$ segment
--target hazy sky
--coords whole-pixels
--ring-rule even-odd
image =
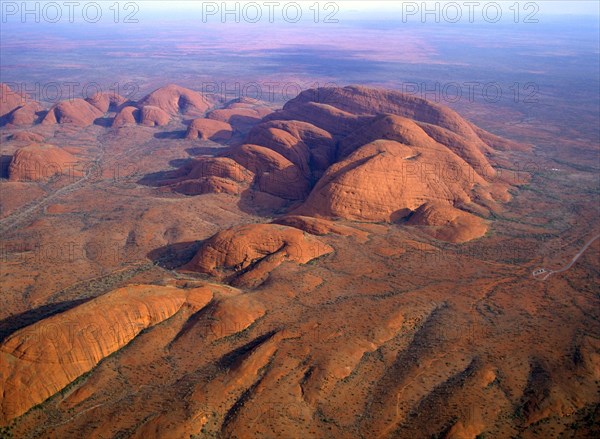
[[[425,8],[432,9],[435,3],[439,3],[441,8],[450,3],[456,3],[466,11],[468,7],[466,3],[470,1],[478,1],[482,6],[492,1],[482,0],[474,0],[408,1],[402,0],[374,1],[338,0],[330,3],[335,3],[339,6],[340,12],[347,11],[354,11],[375,14],[380,13],[383,17],[388,11],[401,12],[404,4],[412,3],[417,4],[420,9],[425,2]],[[508,1],[496,0],[495,2],[500,4],[505,12],[508,12],[509,8],[517,2],[523,10],[528,3],[535,3],[539,8],[540,14],[553,14],[596,15],[600,14],[600,4],[597,0],[575,1],[539,0],[532,2],[527,0],[521,1],[512,0]],[[203,4],[214,3],[220,6],[223,2],[219,1],[212,2],[193,0],[182,0],[165,2],[148,0],[137,1],[141,9],[148,11],[160,11],[166,13],[180,11],[188,11],[192,9],[200,10]],[[320,1],[310,0],[306,1],[298,0],[307,9],[311,4],[318,3],[323,7],[329,0]],[[232,4],[238,3],[242,5],[251,1],[245,0],[243,1],[229,1],[224,3]],[[277,0],[279,4],[291,3],[284,0]],[[254,2],[263,5],[265,1],[259,0]]]
[[[396,0],[383,1],[327,0],[261,0],[217,1],[183,0],[170,1],[162,0],[80,0],[76,2],[67,2],[59,0],[30,1],[0,0],[3,23],[55,23],[52,17],[61,16],[56,22],[69,23],[70,10],[68,4],[75,4],[75,22],[90,23],[81,12],[87,8],[89,18],[100,13],[102,23],[123,23],[130,16],[138,22],[168,20],[194,20],[200,23],[250,23],[255,24],[308,22],[323,23],[329,17],[333,22],[354,21],[379,21],[392,20],[407,23],[513,23],[543,23],[545,18],[554,21],[563,17],[573,16],[598,18],[600,14],[600,2],[596,0],[584,1],[530,0],[462,0],[416,1]],[[27,12],[37,9],[41,19]],[[296,15],[298,9],[300,13],[298,21],[287,19]],[[238,19],[235,13],[223,14],[226,10],[237,11]],[[498,21],[486,18],[499,16]],[[426,11],[437,11],[438,19],[434,14]],[[95,12],[94,5],[101,11]],[[260,17],[255,22],[252,17]]]

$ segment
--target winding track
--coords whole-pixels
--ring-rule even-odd
[[[21,211],[16,212],[0,220],[0,233],[5,234],[26,222],[32,220],[32,215],[41,208],[48,205],[48,203],[61,196],[67,194],[76,190],[83,185],[89,177],[85,176],[74,183],[70,184],[55,191]]]
[[[600,238],[600,234],[597,234],[592,238],[586,242],[586,243],[582,248],[572,259],[569,263],[562,268],[558,270],[548,270],[542,267],[542,268],[537,269],[532,273],[533,277],[537,277],[541,275],[545,275],[539,279],[545,280],[553,274],[563,272],[571,268],[572,266],[577,260],[587,249],[596,239]]]

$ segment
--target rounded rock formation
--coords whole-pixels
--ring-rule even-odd
[[[38,112],[42,111],[42,107],[39,103],[35,102],[30,102],[16,109],[7,116],[8,121],[10,124],[19,126],[24,125],[31,125],[35,123],[38,119]]]
[[[160,186],[168,186],[176,192],[182,193],[186,195],[198,195],[208,193],[225,193],[233,195],[237,195],[252,182],[254,174],[230,158],[222,157],[213,157],[194,160],[178,170],[174,178],[162,181]]]
[[[482,237],[487,231],[487,227],[484,220],[474,215],[446,204],[435,202],[427,202],[418,208],[408,220],[406,224],[411,225],[426,226],[423,230],[428,234],[439,240],[455,243],[461,243]]]
[[[16,109],[24,105],[29,101],[30,101],[28,97],[22,94],[12,90],[10,86],[4,83],[0,83],[0,117],[4,117]]]
[[[99,110],[103,113],[105,113],[111,110],[115,111],[119,110],[122,105],[126,102],[125,98],[115,93],[107,92],[99,92],[88,98],[85,100],[88,102]]]
[[[219,277],[223,277],[239,272],[243,272],[269,258],[280,258],[269,271],[286,259],[301,264],[305,264],[311,260],[334,251],[331,247],[298,229],[274,224],[253,224],[249,225],[238,226],[218,233],[205,242],[192,260],[183,269],[208,274]]]
[[[42,106],[37,102],[33,100],[25,94],[13,91],[7,84],[0,83],[0,119],[4,120],[13,125],[30,125],[36,122],[38,115],[37,113],[43,110]]]
[[[146,105],[141,108],[140,113],[140,124],[147,126],[165,126],[170,122],[170,118],[168,114],[160,108],[155,106]]]
[[[222,153],[255,175],[249,187],[255,205],[264,201],[267,208],[287,206],[295,208],[293,214],[374,222],[395,222],[406,217],[427,202],[442,204],[455,210],[454,206],[467,206],[472,210],[484,214],[509,198],[509,184],[497,177],[493,164],[496,143],[507,148],[509,144],[476,127],[452,110],[426,100],[393,91],[351,86],[342,88],[327,88],[307,90],[285,104],[283,109],[270,114],[251,129],[241,145]],[[473,221],[464,221],[475,228],[472,233],[456,229],[448,239],[459,240],[466,236],[479,236],[483,229]],[[470,214],[457,210],[456,217],[467,218]],[[211,117],[227,117],[215,110]],[[226,187],[225,181],[219,180],[219,187]],[[210,188],[204,183],[203,190]]]
[[[169,318],[179,310],[186,300],[185,292],[176,288],[146,285],[138,285],[118,289],[57,315],[49,317],[15,332],[0,345],[0,384],[4,391],[0,396],[0,422],[19,416],[59,391],[76,378],[89,371],[101,360],[126,345],[143,330]]]
[[[46,125],[57,124],[64,124],[69,123],[77,126],[84,127],[93,124],[95,120],[103,115],[104,113],[88,102],[82,99],[73,99],[71,100],[63,101],[53,106],[44,118],[42,124]]]
[[[10,181],[46,181],[55,176],[68,178],[79,177],[82,175],[82,171],[78,169],[76,165],[78,161],[76,157],[59,147],[47,144],[31,144],[17,150],[11,160],[8,173]]]
[[[205,118],[199,118],[193,120],[191,124],[190,124],[186,133],[186,139],[197,140],[195,139],[206,140],[211,140],[216,142],[229,140],[232,136],[233,130],[229,123]]]
[[[226,153],[226,156],[232,159],[236,162],[256,175],[253,185],[259,191],[287,200],[296,200],[303,199],[308,193],[310,189],[310,181],[301,168],[274,150],[257,145],[249,145],[245,144]]]
[[[127,106],[123,107],[115,117],[112,124],[113,127],[120,127],[128,125],[136,125],[140,118],[140,110],[133,106]]]
[[[158,107],[171,116],[179,115],[194,116],[198,117],[203,116],[208,109],[210,105],[209,101],[200,93],[174,84],[170,84],[154,91],[142,99],[138,103],[138,107],[149,106]]]
[[[380,221],[393,222],[406,216],[426,201],[437,200],[452,204],[458,202],[469,203],[471,190],[476,183],[484,183],[478,176],[462,175],[457,172],[466,168],[466,163],[458,157],[442,149],[431,149],[427,147],[413,147],[390,140],[376,140],[359,148],[346,158],[331,166],[313,189],[303,206],[298,209],[297,213],[307,215],[333,217],[362,221]]]

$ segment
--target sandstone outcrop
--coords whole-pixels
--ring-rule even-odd
[[[161,185],[168,186],[174,191],[188,195],[198,195],[208,193],[225,193],[237,195],[249,185],[252,181],[254,174],[246,169],[230,158],[222,157],[211,157],[192,161],[178,170],[177,174],[174,178],[161,182]]]
[[[425,226],[424,231],[437,239],[454,243],[460,243],[481,237],[487,232],[487,227],[484,220],[470,213],[455,208],[447,204],[436,202],[427,202],[419,207],[408,220],[406,224],[413,225]]]
[[[67,178],[78,177],[82,175],[81,170],[76,165],[78,161],[77,158],[68,152],[54,145],[34,143],[21,148],[17,149],[11,160],[8,173],[10,181],[45,181],[53,177],[58,176]]]
[[[95,120],[103,115],[104,113],[96,107],[85,100],[77,98],[78,99],[67,100],[60,102],[52,107],[44,118],[42,124],[46,125],[57,124],[64,124],[69,123],[77,126],[84,127],[93,124]]]
[[[171,116],[182,115],[196,117],[202,117],[210,106],[209,102],[201,93],[174,84],[170,84],[154,91],[140,100],[137,104],[140,108],[147,105],[157,107],[161,109]]]
[[[170,120],[170,118],[168,114],[160,108],[155,106],[146,105],[141,107],[140,114],[140,124],[142,125],[154,127],[155,126],[164,126],[168,124]]]
[[[476,127],[452,110],[428,101],[394,91],[356,87],[309,89],[285,104],[283,109],[270,114],[251,129],[241,145],[221,153],[254,175],[251,181],[237,181],[233,193],[240,193],[245,188],[268,197],[254,196],[254,204],[264,199],[269,206],[286,205],[293,207],[292,214],[375,222],[395,222],[406,218],[427,202],[435,203],[437,211],[447,213],[454,228],[451,234],[436,233],[437,237],[461,241],[469,236],[476,237],[485,233],[485,227],[479,219],[456,208],[463,205],[484,214],[501,202],[507,201],[509,184],[498,178],[491,159],[495,154],[494,144],[508,148],[511,144]],[[218,184],[203,184],[198,192],[221,191],[229,186],[220,179]],[[189,184],[177,181],[176,191],[186,186],[186,193],[190,193]],[[204,178],[217,177],[223,180],[227,176],[205,174]]]
[[[190,124],[186,133],[186,138],[192,140],[201,139],[199,140],[225,141],[229,140],[232,136],[233,130],[229,123],[205,118],[200,118],[192,120],[194,121]]]
[[[0,380],[3,390],[0,401],[0,421],[14,418],[58,392],[76,378],[89,371],[104,358],[125,346],[143,330],[167,319],[177,312],[186,300],[186,291],[172,287],[138,285],[118,289],[57,315],[50,317],[17,331],[5,340],[0,347]]]
[[[140,111],[137,107],[131,106],[124,106],[115,117],[112,124],[113,127],[119,127],[129,125],[133,125],[137,124],[140,119]]]
[[[273,112],[273,110],[257,100],[248,98],[239,98],[227,103],[224,108],[213,110],[207,114],[207,118],[223,122],[229,123],[233,126],[240,127],[256,124],[258,122],[264,117]]]
[[[128,101],[124,97],[112,92],[99,92],[88,98],[85,100],[88,102],[99,110],[103,113],[110,111],[118,111],[122,105]]]
[[[30,125],[36,122],[38,118],[38,113],[44,109],[39,102],[35,101],[26,95],[12,90],[8,84],[0,83],[0,118],[13,125]]]
[[[275,268],[285,261],[290,261],[303,264],[333,251],[331,247],[298,229],[274,224],[253,224],[230,228],[218,233],[206,241],[194,257],[183,269],[208,274],[222,279],[237,275],[243,275],[248,272],[258,268],[262,281]]]
[[[10,86],[4,83],[0,83],[0,117],[4,117],[16,109],[24,105],[29,101],[28,97],[22,94],[12,90]]]

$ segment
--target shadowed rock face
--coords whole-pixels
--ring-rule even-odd
[[[246,139],[247,143],[261,145],[274,150],[298,166],[306,176],[310,176],[314,179],[320,177],[325,170],[334,162],[336,153],[336,143],[331,133],[306,122],[295,120],[272,120],[256,126],[251,130]]]
[[[274,150],[259,145],[245,144],[224,154],[255,175],[253,186],[259,191],[287,200],[299,200],[304,198],[308,193],[310,189],[310,182],[307,176],[305,176],[299,166]]]
[[[42,107],[39,103],[35,102],[30,102],[16,109],[7,116],[8,122],[14,125],[31,125],[35,123],[38,118],[37,112],[42,111]]]
[[[438,238],[457,242],[482,235],[485,231],[485,223],[467,212],[459,211],[452,206],[467,206],[481,202],[487,208],[499,201],[506,201],[508,185],[496,179],[490,159],[494,154],[492,136],[479,129],[448,108],[398,92],[359,87],[308,89],[279,110],[266,116],[261,123],[253,127],[242,144],[221,154],[253,174],[247,188],[292,203],[303,204],[293,212],[302,215],[380,222],[394,222],[406,217],[426,203],[431,202],[427,210],[447,219],[447,223],[461,223],[461,232],[455,226],[453,234],[435,233]],[[210,185],[203,184],[201,192],[211,191]],[[215,190],[222,191],[222,180]],[[176,188],[183,185],[184,176]],[[209,173],[204,175],[205,179],[213,176]],[[424,224],[429,221],[419,216]]]

